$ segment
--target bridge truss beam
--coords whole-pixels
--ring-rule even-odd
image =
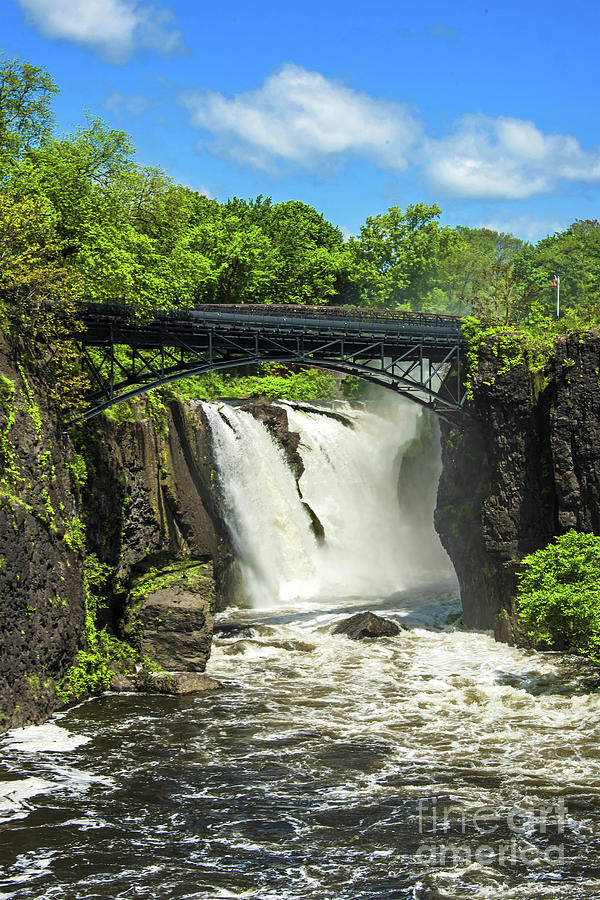
[[[218,308],[180,316],[162,315],[145,324],[135,323],[115,307],[93,307],[84,317],[84,329],[79,336],[81,361],[90,378],[89,408],[74,422],[89,419],[119,402],[132,398],[150,389],[193,375],[268,362],[278,362],[333,370],[357,376],[405,395],[444,417],[454,419],[464,405],[462,341],[458,320],[439,325],[411,319],[402,324],[386,320],[348,321],[329,316],[304,315],[301,319],[285,316],[227,313]]]

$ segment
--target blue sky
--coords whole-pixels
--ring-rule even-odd
[[[600,183],[599,48],[600,6],[591,0],[566,3],[523,0],[405,3],[306,0],[302,3],[221,1],[220,5],[179,0],[0,0],[0,48],[7,57],[20,57],[47,68],[62,91],[55,105],[58,130],[71,132],[84,122],[86,111],[131,134],[139,162],[163,169],[177,181],[221,199],[267,195],[279,200],[298,199],[311,204],[347,233],[357,233],[365,217],[414,202],[439,203],[446,224],[487,225],[532,240],[568,226],[576,218],[599,218]]]

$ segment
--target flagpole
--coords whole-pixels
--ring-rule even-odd
[[[552,284],[554,287],[555,285],[557,289],[556,312],[556,317],[558,321],[560,314],[560,276],[555,275]]]

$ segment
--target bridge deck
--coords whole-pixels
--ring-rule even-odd
[[[170,338],[177,345],[184,343],[191,347],[205,346],[208,332],[235,333],[238,340],[260,333],[296,339],[300,334],[304,338],[320,340],[326,337],[343,337],[350,341],[382,340],[397,347],[423,340],[435,356],[448,347],[461,340],[461,320],[456,317],[431,313],[416,313],[404,311],[373,310],[349,307],[304,307],[276,305],[260,306],[256,305],[200,306],[188,311],[159,312],[148,318],[135,320],[127,307],[113,304],[88,304],[82,317],[86,331],[81,336],[87,345],[96,346],[111,342],[143,347],[163,346]]]
[[[82,361],[91,376],[90,409],[83,415],[86,419],[122,400],[189,375],[270,361],[333,369],[358,376],[411,396],[414,400],[436,410],[460,410],[463,404],[461,319],[446,315],[346,307],[329,307],[233,305],[207,305],[188,310],[158,311],[143,317],[136,316],[133,308],[116,303],[88,303],[81,314],[82,328],[76,338],[81,344]],[[130,348],[124,355],[118,347]]]

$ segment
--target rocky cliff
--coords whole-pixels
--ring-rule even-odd
[[[201,405],[148,397],[96,418],[64,435],[60,411],[47,402],[47,389],[33,368],[25,368],[7,344],[1,343],[0,358],[0,730],[43,719],[63,704],[74,666],[80,666],[80,651],[90,651],[90,614],[95,634],[103,628],[138,651],[138,660],[151,659],[163,669],[187,674],[152,679],[146,671],[136,677],[131,664],[107,657],[108,665],[119,673],[111,682],[113,689],[153,689],[175,692],[211,687],[215,683],[201,675],[210,654],[214,614],[234,597],[238,580],[229,534],[220,510],[215,468],[208,428]],[[297,476],[302,472],[298,435],[289,431],[285,411],[266,402],[248,404],[247,411],[262,420],[282,445]]]
[[[224,581],[231,556],[227,531],[220,514],[213,486],[215,471],[207,428],[200,406],[173,400],[157,410],[140,400],[133,405],[126,420],[115,420],[101,415],[73,433],[73,441],[85,464],[87,476],[81,490],[80,497],[86,528],[86,551],[113,569],[115,597],[109,608],[115,623],[124,611],[119,608],[119,592],[124,593],[151,569],[160,569],[176,558],[214,562],[215,578],[220,584]]]
[[[184,670],[191,686],[209,656],[214,613],[235,590],[235,562],[215,487],[215,468],[202,407],[173,400],[165,404],[143,400],[113,418],[102,416],[65,436],[58,411],[47,402],[44,383],[1,342],[0,347],[0,729],[42,719],[62,703],[55,690],[86,645],[86,614],[89,610],[89,564],[103,576],[97,624],[136,646],[140,654],[153,656],[164,668]],[[514,639],[513,599],[521,558],[567,528],[600,532],[600,338],[591,333],[558,340],[544,372],[532,376],[526,363],[508,365],[501,344],[490,338],[482,344],[476,372],[472,373],[473,396],[460,427],[442,426],[443,471],[438,490],[436,527],[456,569],[461,588],[466,625],[494,629],[502,639]],[[290,433],[283,410],[260,403],[247,406],[281,442],[297,476],[301,471],[297,434]]]
[[[63,436],[60,420],[46,402],[44,386],[15,356],[4,340],[0,339],[0,729],[42,719],[57,706],[55,685],[64,675],[84,642],[83,629],[85,614],[82,574],[83,555],[82,528],[69,465],[73,450],[69,440]]]
[[[600,340],[595,333],[558,338],[544,372],[530,373],[526,360],[510,368],[498,338],[489,338],[481,345],[477,370],[472,377],[473,397],[466,408],[468,414],[458,427],[442,426],[443,469],[438,492],[435,526],[454,564],[460,582],[465,624],[478,628],[493,628],[500,639],[513,640],[515,636],[513,601],[521,558],[570,528],[600,533],[600,395],[599,382]]]
[[[218,587],[225,587],[232,560],[228,537],[212,487],[214,468],[201,407],[173,401],[165,405],[138,401],[123,421],[102,416],[65,436],[59,411],[46,401],[47,390],[33,370],[21,363],[5,342],[0,345],[0,672],[0,729],[41,720],[62,704],[56,689],[86,646],[86,573],[91,559],[103,576],[97,625],[129,641],[166,668],[202,672],[209,654]]]

